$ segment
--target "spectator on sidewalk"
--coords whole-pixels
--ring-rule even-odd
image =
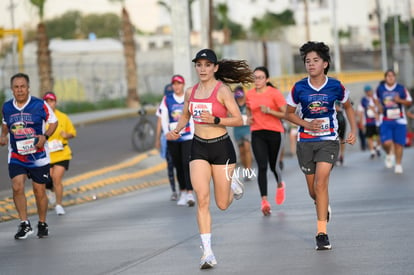
[[[56,116],[50,106],[41,99],[30,95],[30,83],[29,76],[23,73],[17,73],[11,77],[10,82],[14,98],[4,103],[2,110],[3,117],[0,141],[0,145],[3,146],[10,142],[9,147],[9,158],[8,160],[9,176],[12,182],[13,200],[20,219],[18,230],[14,237],[16,239],[26,239],[29,235],[33,234],[33,229],[27,215],[27,202],[25,194],[25,182],[28,177],[32,180],[33,192],[35,196],[39,220],[37,225],[38,229],[37,238],[47,237],[49,233],[46,219],[48,204],[45,185],[51,181],[50,174],[50,160],[49,153],[47,149],[47,140],[53,134],[57,127],[58,123]],[[49,123],[49,128],[45,130],[45,123]]]

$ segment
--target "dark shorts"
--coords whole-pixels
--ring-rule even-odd
[[[228,134],[215,138],[211,139],[204,139],[194,135],[193,141],[191,149],[190,161],[194,160],[199,159],[205,160],[211,164],[219,165],[230,164],[236,163],[236,153],[232,142]]]
[[[374,136],[379,135],[379,131],[377,126],[375,125],[366,125],[365,128],[365,136],[368,138],[370,138]]]
[[[15,164],[9,164],[9,177],[12,179],[16,176],[24,174],[26,175],[35,182],[41,184],[46,184],[50,182],[51,182],[50,171],[50,165],[48,164],[44,166],[41,167],[29,168],[19,165]]]
[[[51,162],[50,166],[52,169],[55,165],[57,166],[61,166],[65,168],[65,170],[68,170],[69,169],[69,165],[70,161],[69,160],[66,160],[58,162],[52,164]]]
[[[299,165],[303,173],[308,175],[315,174],[317,162],[325,162],[333,164],[336,162],[339,152],[339,141],[321,141],[317,142],[297,142],[297,154]]]

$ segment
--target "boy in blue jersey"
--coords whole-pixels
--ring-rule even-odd
[[[344,142],[351,144],[355,144],[357,130],[353,108],[349,96],[349,91],[337,80],[326,76],[330,65],[329,47],[322,42],[308,42],[300,48],[300,53],[309,76],[295,83],[287,99],[286,119],[300,126],[298,132],[297,154],[299,165],[305,176],[310,196],[315,202],[317,217],[316,250],[331,250],[331,245],[327,233],[327,223],[331,216],[329,204],[328,188],[330,173],[338,157],[339,150],[338,121],[336,115],[335,104],[336,100],[343,104],[351,129]],[[296,107],[300,110],[300,114],[296,114]]]
[[[8,143],[7,135],[9,135],[9,175],[12,181],[13,198],[20,220],[18,231],[15,235],[15,239],[26,239],[29,235],[34,234],[32,228],[27,216],[27,204],[24,185],[27,178],[32,179],[33,192],[35,196],[39,219],[37,237],[42,238],[48,236],[48,226],[46,223],[46,217],[48,202],[46,194],[46,183],[50,182],[50,159],[46,144],[47,140],[53,133],[57,126],[57,119],[51,107],[44,101],[29,94],[29,78],[27,74],[19,73],[12,76],[10,80],[14,98],[4,103],[2,110],[3,115],[2,128],[0,140],[0,145],[3,146]],[[45,130],[45,123],[49,123],[49,128]]]
[[[382,115],[382,122],[380,126],[380,137],[383,148],[386,152],[385,165],[388,168],[392,168],[394,164],[393,159],[392,150],[394,150],[395,158],[395,163],[394,172],[398,174],[403,173],[402,161],[403,151],[406,142],[407,126],[407,120],[404,108],[411,105],[412,99],[407,89],[403,85],[396,83],[396,73],[392,70],[387,70],[384,75],[385,80],[381,82],[377,89],[376,94],[377,105]]]

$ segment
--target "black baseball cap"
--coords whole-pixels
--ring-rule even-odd
[[[210,49],[203,49],[198,52],[195,57],[192,61],[193,62],[195,62],[200,59],[206,59],[215,64],[217,64],[217,57],[214,51]]]

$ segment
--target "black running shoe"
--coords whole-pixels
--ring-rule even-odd
[[[319,233],[316,237],[316,250],[330,250],[332,248],[329,241],[328,235],[324,233]]]
[[[38,222],[38,230],[37,237],[40,238],[48,237],[48,225],[44,222]]]
[[[14,239],[26,239],[29,235],[33,234],[33,230],[31,226],[29,221],[23,221],[19,224],[18,229],[18,230],[14,237],[16,238]]]

